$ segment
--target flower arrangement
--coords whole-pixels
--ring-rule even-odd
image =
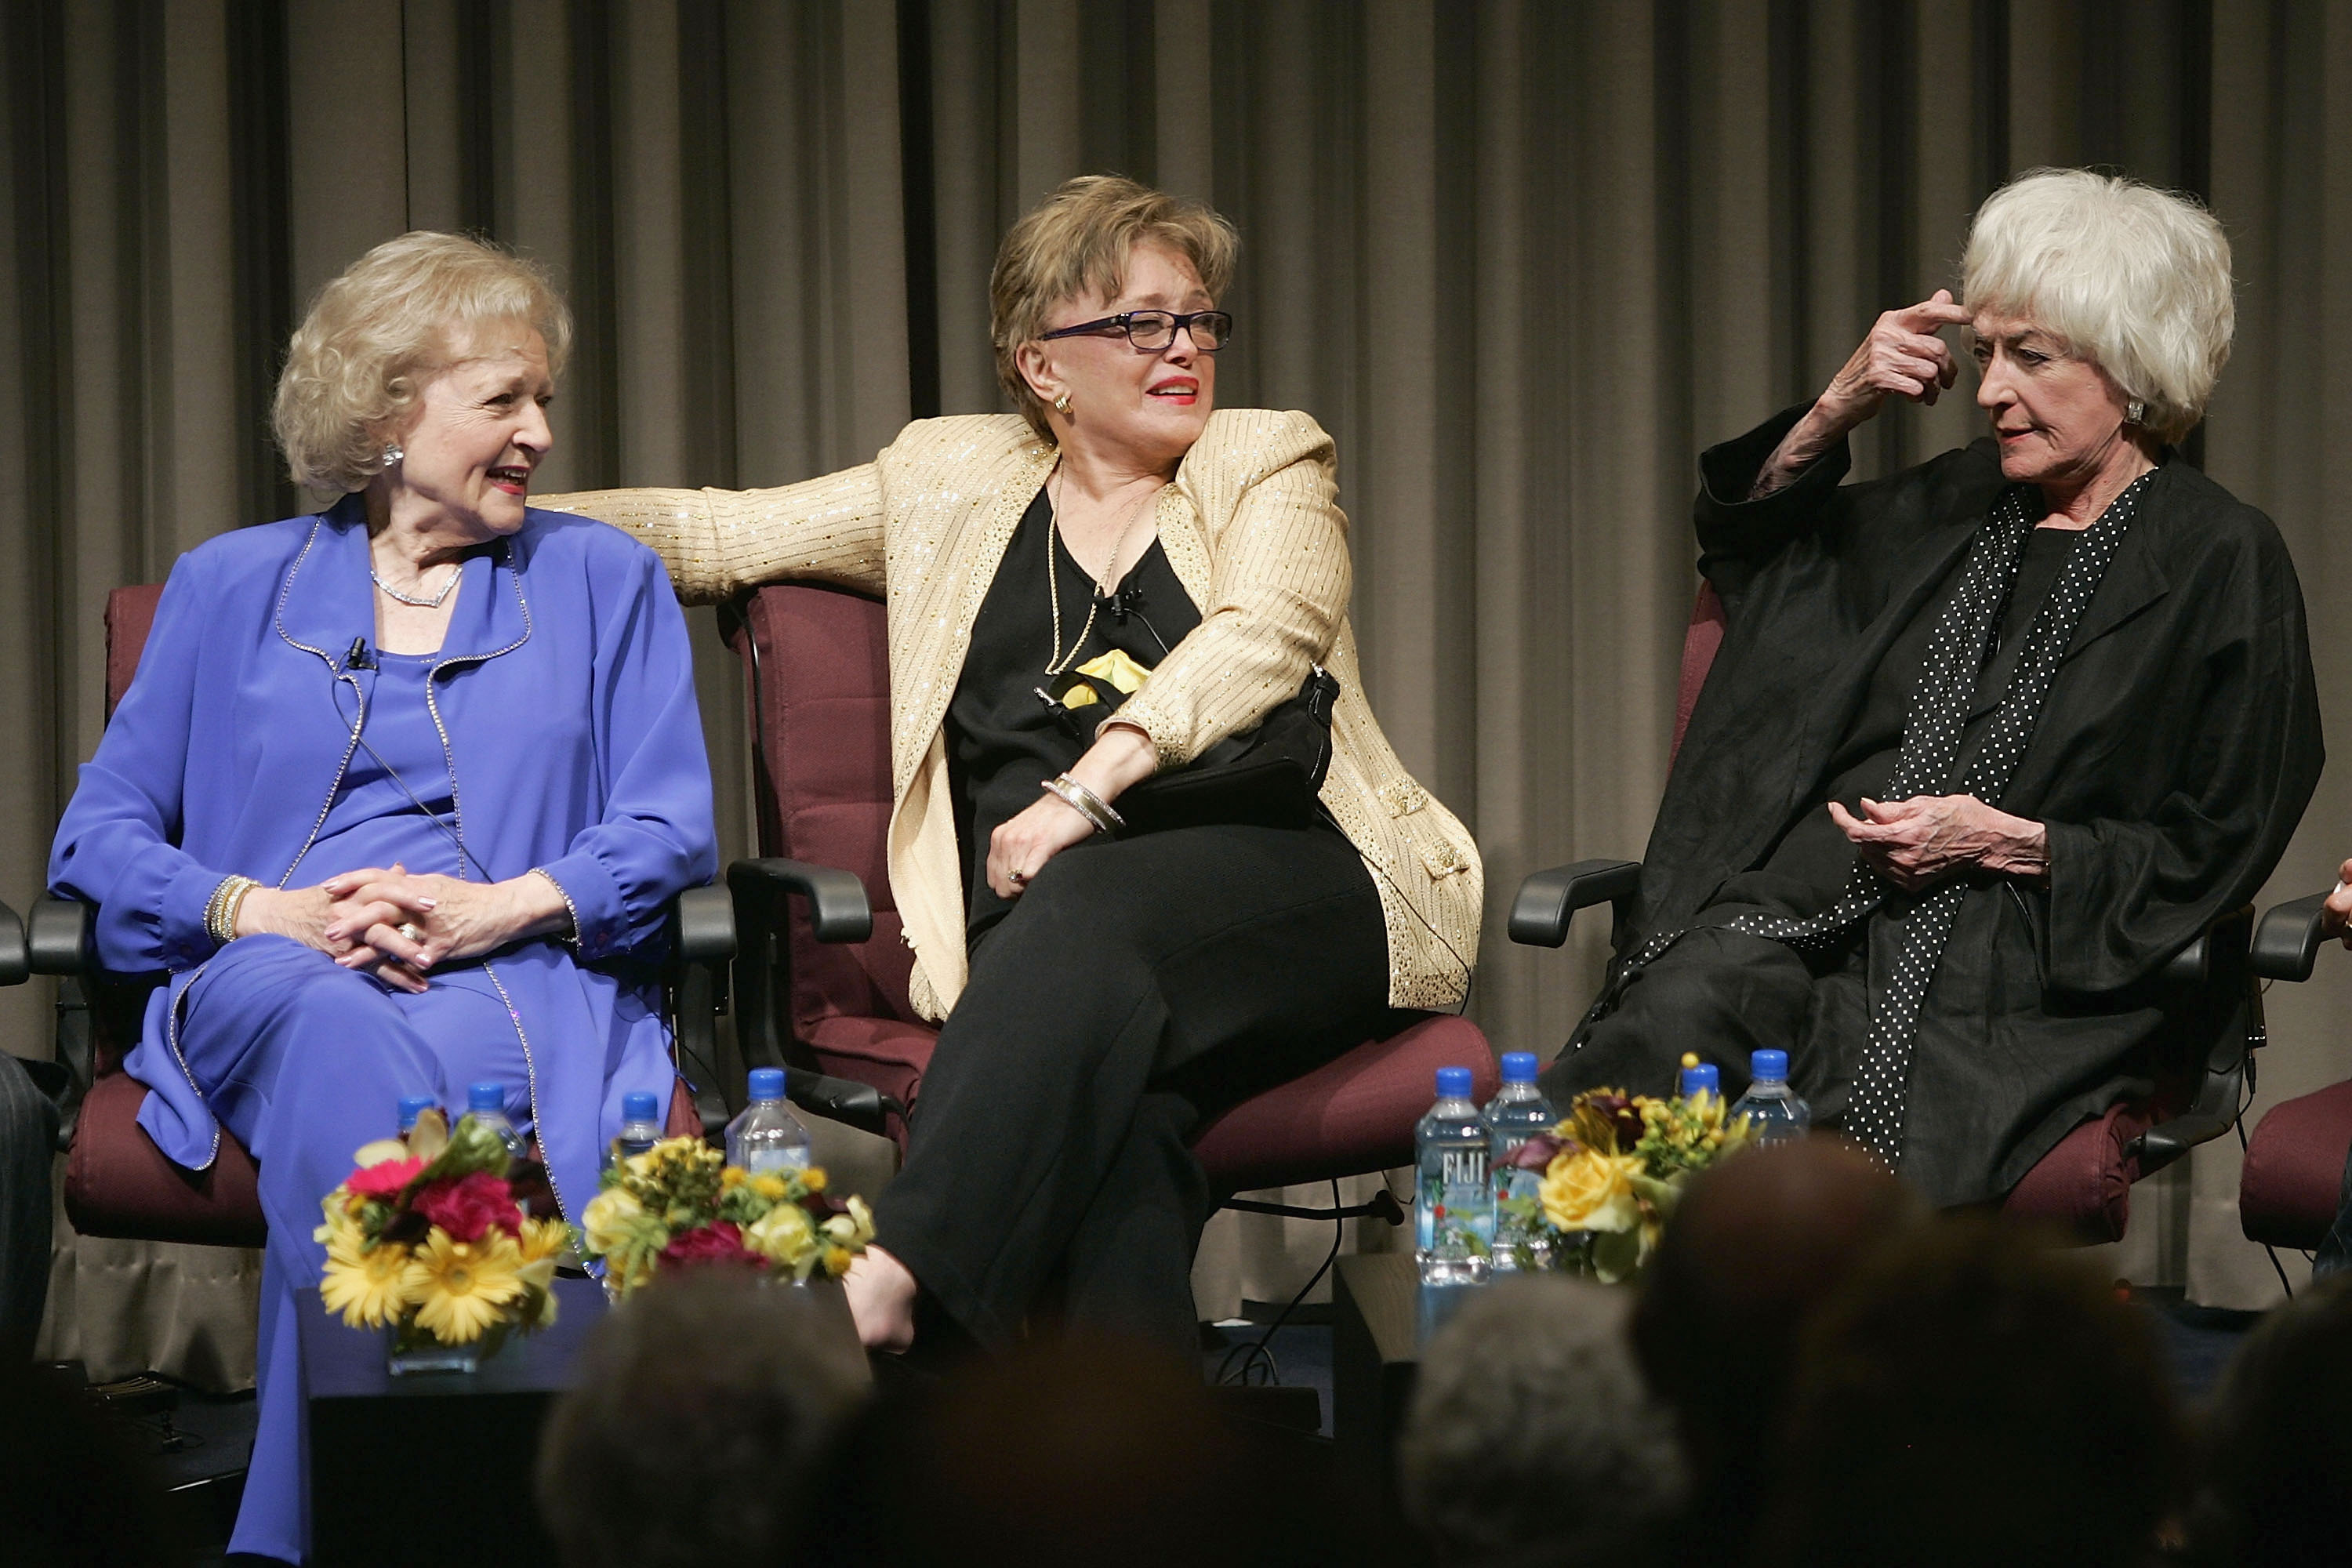
[[[822,1168],[753,1173],[726,1163],[719,1152],[691,1137],[669,1139],[615,1163],[604,1173],[601,1191],[583,1212],[584,1251],[605,1263],[607,1289],[623,1296],[667,1269],[703,1265],[740,1267],[803,1284],[819,1269],[838,1278],[873,1238],[872,1217],[862,1198],[832,1196]]]
[[[1537,1194],[1499,1199],[1524,1233],[1548,1237],[1555,1265],[1612,1283],[1634,1278],[1645,1267],[1691,1176],[1754,1141],[1748,1118],[1728,1119],[1723,1098],[1710,1091],[1665,1098],[1633,1097],[1604,1088],[1578,1095],[1567,1117],[1547,1133],[1532,1137],[1508,1159],[1514,1170],[1542,1173]]]
[[[475,1357],[493,1352],[510,1331],[531,1331],[552,1323],[557,1310],[552,1286],[557,1258],[570,1242],[569,1227],[558,1217],[536,1217],[530,1210],[552,1206],[543,1171],[535,1162],[513,1161],[501,1135],[467,1115],[451,1129],[440,1110],[428,1110],[406,1138],[373,1142],[356,1152],[354,1172],[322,1200],[323,1222],[313,1234],[329,1252],[320,1284],[321,1303],[352,1328],[386,1328],[392,1331],[394,1359],[432,1347],[469,1348]]]

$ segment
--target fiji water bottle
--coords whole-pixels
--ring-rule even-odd
[[[1416,1127],[1418,1174],[1417,1258],[1423,1285],[1444,1286],[1484,1283],[1487,1274],[1493,1231],[1493,1195],[1487,1174],[1490,1141],[1477,1107],[1471,1100],[1473,1075],[1468,1068],[1450,1067],[1436,1070],[1437,1101]]]
[[[423,1111],[436,1108],[438,1102],[436,1097],[429,1095],[404,1096],[398,1102],[399,1132],[404,1142],[414,1131]]]
[[[1559,1118],[1537,1084],[1538,1063],[1533,1052],[1506,1052],[1501,1058],[1502,1087],[1482,1113],[1489,1135],[1489,1159],[1495,1202],[1492,1267],[1498,1273],[1541,1267],[1548,1247],[1539,1217],[1539,1192],[1543,1172],[1513,1168],[1508,1161],[1531,1136],[1549,1131]]]
[[[1811,1107],[1794,1093],[1788,1081],[1788,1053],[1776,1049],[1759,1049],[1751,1053],[1751,1084],[1747,1093],[1732,1107],[1731,1117],[1749,1117],[1759,1147],[1784,1144],[1802,1139],[1811,1129]]]
[[[623,1107],[623,1123],[608,1154],[608,1164],[651,1150],[662,1136],[662,1126],[656,1118],[657,1098],[653,1092],[640,1090],[625,1093]]]
[[[505,1086],[496,1081],[479,1081],[468,1086],[468,1115],[478,1123],[497,1133],[507,1147],[510,1159],[523,1159],[526,1150],[524,1142],[506,1114]]]
[[[1701,1061],[1695,1053],[1685,1053],[1682,1058],[1677,1081],[1677,1094],[1687,1100],[1703,1090],[1720,1099],[1721,1094],[1719,1070],[1715,1064]]]
[[[810,1134],[784,1100],[785,1073],[781,1068],[752,1068],[749,1076],[750,1104],[728,1126],[725,1136],[727,1162],[753,1173],[806,1169],[810,1163]]]

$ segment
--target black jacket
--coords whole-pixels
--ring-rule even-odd
[[[2162,466],[2071,642],[2026,752],[1997,807],[2047,826],[2051,868],[2046,889],[1986,876],[1970,886],[1930,993],[1912,1067],[1905,1173],[1946,1204],[1998,1198],[2078,1121],[2149,1087],[2166,1017],[2147,981],[2210,921],[2249,901],[2278,861],[2314,788],[2325,756],[2299,584],[2283,541],[2269,520],[2176,458]],[[1882,480],[1841,486],[1851,461],[1843,442],[1783,490],[1758,501],[1744,500],[1759,467],[1803,410],[1799,407],[1704,454],[1696,514],[1703,572],[1725,603],[1727,636],[1695,710],[1651,838],[1629,942],[1689,925],[1728,876],[1758,866],[1800,814],[1822,809],[1829,756],[1852,724],[1879,659],[1958,564],[2004,483],[1989,437]]]

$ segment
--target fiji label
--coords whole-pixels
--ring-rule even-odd
[[[1490,1250],[1494,1217],[1486,1149],[1443,1150],[1438,1160],[1423,1171],[1417,1227],[1419,1247],[1425,1251],[1455,1251],[1482,1257]]]

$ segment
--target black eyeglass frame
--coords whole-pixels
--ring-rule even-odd
[[[1151,310],[1125,312],[1041,334],[1040,342],[1082,335],[1100,335],[1115,328],[1126,334],[1130,345],[1138,353],[1164,353],[1180,331],[1191,337],[1193,321],[1213,319],[1223,321],[1223,331],[1216,333],[1217,341],[1215,347],[1204,347],[1193,337],[1194,352],[1214,355],[1230,343],[1234,320],[1230,312],[1213,309],[1182,313]],[[1169,342],[1154,348],[1146,348],[1135,342],[1135,321],[1137,317],[1159,318],[1169,321]]]

